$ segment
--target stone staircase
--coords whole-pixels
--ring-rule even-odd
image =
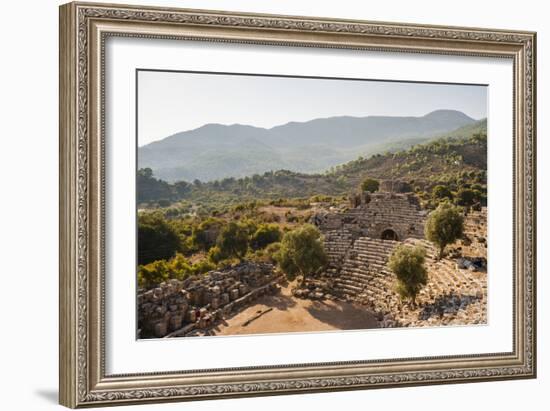
[[[338,275],[343,264],[345,256],[352,246],[354,241],[352,236],[348,230],[331,230],[324,233],[325,250],[328,258],[328,263],[325,275],[332,277]]]
[[[387,290],[392,288],[393,277],[386,266],[388,258],[394,248],[399,243],[394,241],[374,239],[367,237],[361,237],[354,242],[353,247],[349,250],[347,254],[339,276],[336,280],[334,294],[353,299],[359,297],[362,299],[366,298],[373,301],[378,301],[387,294]]]

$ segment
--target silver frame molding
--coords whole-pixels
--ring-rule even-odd
[[[316,18],[84,3],[70,3],[60,7],[60,377],[60,403],[70,408],[135,403],[191,400],[419,385],[527,378],[536,377],[536,197],[536,123],[536,33],[528,32],[343,20],[320,19]],[[514,64],[514,178],[509,187],[514,191],[514,348],[512,352],[477,355],[256,367],[131,375],[106,375],[104,364],[104,193],[104,44],[109,36],[248,43],[253,44],[315,47],[497,57],[511,59]]]

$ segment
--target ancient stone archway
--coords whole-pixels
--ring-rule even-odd
[[[384,240],[388,240],[399,241],[399,237],[397,233],[392,229],[385,229],[381,234],[381,239]]]

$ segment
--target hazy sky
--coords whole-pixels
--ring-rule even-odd
[[[241,75],[227,75],[140,71],[138,75],[138,145],[141,146],[179,132],[197,128],[207,123],[233,124],[237,123],[268,128],[292,121],[307,121],[312,119],[344,115],[360,117],[372,115],[399,116],[421,116],[438,109],[452,109],[461,111],[476,120],[487,116],[487,86],[470,85],[430,84],[422,83],[294,78]]]

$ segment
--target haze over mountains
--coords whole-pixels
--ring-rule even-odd
[[[458,129],[475,127],[480,123],[459,111],[449,110],[438,110],[421,117],[397,117],[381,116],[353,117],[345,116],[317,119],[305,122],[292,122],[269,129],[239,124],[232,125],[208,124],[193,130],[181,132],[138,148],[138,168],[151,167],[156,177],[167,181],[194,180],[208,181],[230,177],[242,177],[282,169],[310,173],[319,172],[357,158],[396,149],[400,149],[453,132]]]

